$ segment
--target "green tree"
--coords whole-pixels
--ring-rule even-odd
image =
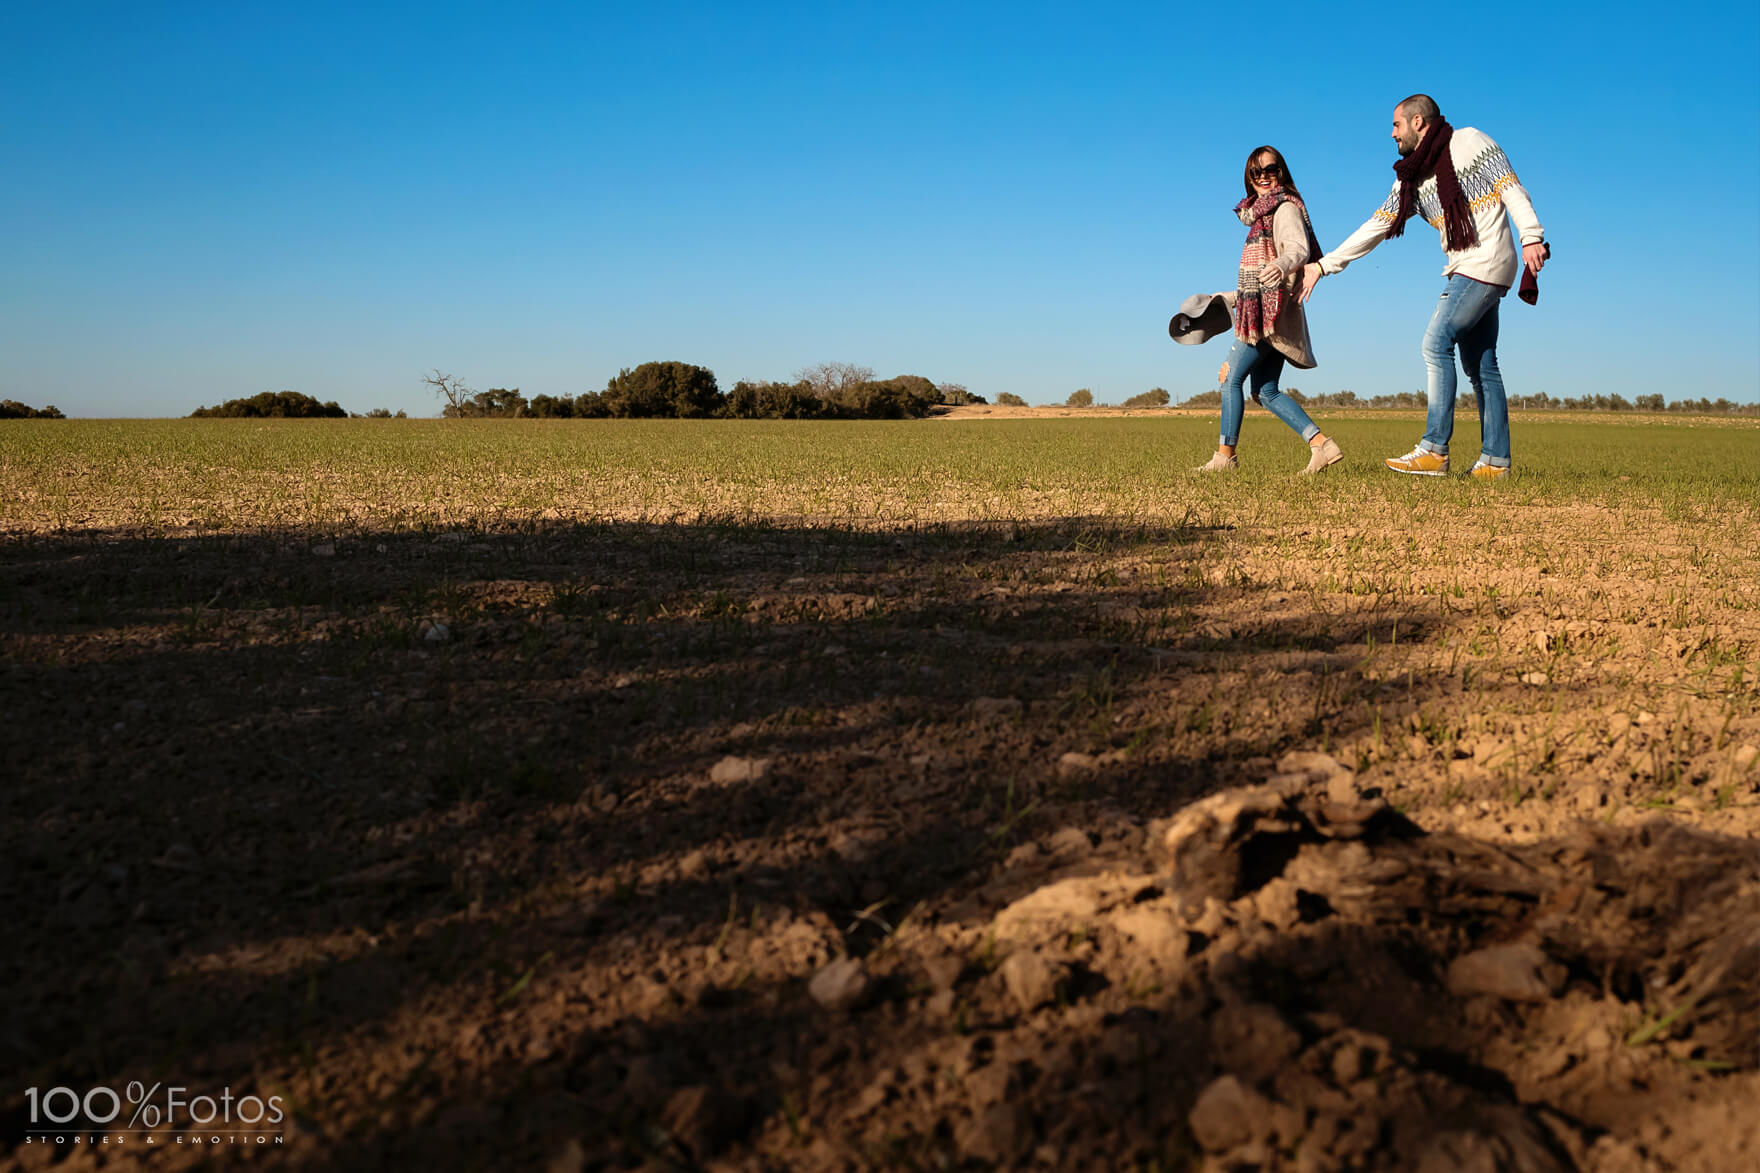
[[[922,418],[939,402],[939,393],[933,384],[920,376],[902,375],[889,380],[865,382],[842,392],[843,402],[837,404],[838,413],[848,418],[884,419]]]
[[[1085,388],[1081,388],[1072,393],[1066,401],[1066,406],[1074,408],[1084,408],[1091,407],[1094,403],[1092,390]]]
[[[659,417],[693,418],[715,414],[722,406],[724,400],[711,370],[683,362],[667,361],[644,363],[633,369],[624,369],[609,381],[602,397],[608,414],[622,418]]]
[[[1017,394],[1010,392],[1003,392],[998,395],[997,402],[1000,406],[1019,407],[1024,407],[1028,406],[1025,400]]]
[[[532,397],[527,406],[527,413],[534,418],[572,418],[574,414],[574,402],[572,397],[557,397],[545,394]]]
[[[1128,409],[1140,409],[1166,406],[1170,401],[1170,393],[1164,389],[1158,387],[1125,400],[1122,406]]]

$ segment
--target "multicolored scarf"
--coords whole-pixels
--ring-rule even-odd
[[[1402,236],[1405,224],[1415,210],[1418,190],[1424,180],[1433,174],[1437,182],[1437,194],[1443,210],[1446,251],[1458,252],[1476,245],[1479,239],[1471,211],[1459,181],[1449,148],[1454,128],[1445,120],[1439,117],[1429,125],[1416,149],[1393,164],[1399,184],[1399,199],[1397,212],[1385,235],[1390,238]]]
[[[1281,283],[1262,287],[1259,272],[1277,256],[1272,222],[1278,207],[1286,201],[1295,205],[1301,215],[1312,260],[1320,258],[1321,252],[1303,201],[1287,191],[1276,191],[1264,195],[1244,199],[1234,207],[1236,216],[1251,226],[1242,251],[1238,276],[1235,312],[1235,336],[1250,345],[1257,343],[1270,333],[1285,303],[1286,291]]]

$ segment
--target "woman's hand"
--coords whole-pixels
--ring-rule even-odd
[[[1306,303],[1309,299],[1314,288],[1323,273],[1318,263],[1311,263],[1304,266],[1302,272],[1302,281],[1299,296],[1299,301]]]
[[[1258,280],[1262,288],[1283,284],[1285,278],[1282,268],[1274,262],[1269,262],[1261,269],[1258,275]]]

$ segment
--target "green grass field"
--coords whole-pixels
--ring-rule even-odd
[[[1513,426],[1518,478],[1501,486],[1396,477],[1381,468],[1381,458],[1408,450],[1423,426],[1416,415],[1361,414],[1322,421],[1345,448],[1347,461],[1310,484],[1290,476],[1306,459],[1297,438],[1257,411],[1243,430],[1240,473],[1214,484],[1187,474],[1209,451],[1215,424],[1202,417],[833,423],[650,421],[85,421],[0,423],[0,528],[257,528],[505,524],[544,517],[749,520],[802,516],[865,526],[1062,516],[1164,520],[1258,509],[1334,520],[1360,511],[1421,510],[1496,500],[1506,506],[1570,503],[1754,511],[1760,479],[1760,421],[1658,418],[1592,422],[1517,416]],[[1468,416],[1455,437],[1457,472],[1472,464],[1476,421]]]

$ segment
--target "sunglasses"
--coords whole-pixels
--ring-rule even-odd
[[[1249,169],[1249,178],[1255,182],[1266,177],[1276,178],[1281,173],[1281,166],[1276,163],[1264,167],[1254,166]]]

